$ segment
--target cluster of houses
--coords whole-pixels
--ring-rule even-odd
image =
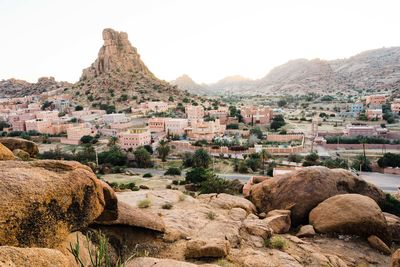
[[[365,97],[364,101],[360,101],[355,103],[352,103],[347,111],[341,112],[339,115],[342,117],[357,117],[364,112],[366,117],[368,120],[383,120],[383,114],[382,105],[386,104],[388,99],[386,95],[370,95]],[[400,113],[400,99],[395,99],[391,104],[391,109],[393,113]]]
[[[217,137],[223,136],[227,131],[226,126],[230,124],[238,124],[238,118],[229,116],[229,108],[221,105],[218,109],[206,109],[202,106],[189,104],[185,106],[184,114],[181,118],[165,117],[160,117],[159,113],[166,113],[171,109],[176,108],[176,104],[159,101],[150,101],[139,104],[137,108],[132,108],[132,114],[118,113],[106,114],[105,110],[84,108],[76,110],[70,100],[70,96],[64,94],[60,90],[21,98],[3,99],[0,103],[0,118],[11,126],[5,131],[20,131],[27,132],[32,131],[53,136],[61,135],[60,142],[65,144],[78,145],[83,136],[100,134],[104,136],[118,137],[118,144],[124,149],[134,149],[139,146],[148,145],[155,143],[167,136],[178,139],[184,139],[194,141],[205,140],[210,141]],[[273,112],[270,107],[260,106],[245,106],[240,108],[243,122],[252,125],[265,125],[272,120]],[[46,106],[42,104],[46,102],[51,103]],[[149,118],[149,114],[155,116]]]

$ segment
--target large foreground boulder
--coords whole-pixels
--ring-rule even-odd
[[[106,184],[98,179],[90,168],[77,162],[49,160],[28,162],[18,161],[0,161],[0,171],[1,175],[0,184],[0,245],[5,245],[27,247],[33,246],[54,248],[67,237],[69,233],[80,230],[86,227],[96,219],[103,220],[117,220],[117,199],[113,190]]]
[[[308,213],[321,202],[330,197],[335,195],[347,193],[355,193],[368,196],[376,201],[381,207],[385,202],[385,195],[380,189],[366,182],[352,173],[343,169],[329,169],[325,167],[316,166],[305,168],[298,170],[293,173],[269,179],[253,186],[249,198],[256,206],[260,212],[268,212],[275,209],[290,209],[291,213],[292,225],[306,224],[308,220]]]
[[[40,248],[20,248],[8,246],[0,246],[0,266],[9,267],[29,267],[33,266],[48,267],[62,267],[71,266],[66,256],[59,251],[54,249]]]
[[[334,196],[322,202],[315,208],[311,211],[309,216],[310,224],[314,226],[315,230],[322,233],[336,233],[356,235],[367,237],[375,235],[386,241],[390,239],[388,232],[386,220],[381,210],[374,200],[366,196],[355,194],[343,194]]]
[[[392,267],[400,267],[400,249],[397,249],[392,255]]]
[[[20,138],[8,137],[2,137],[4,138],[0,138],[0,143],[2,144],[12,151],[16,149],[20,149],[28,153],[29,153],[30,157],[35,157],[39,152],[38,146],[34,142],[24,139]]]

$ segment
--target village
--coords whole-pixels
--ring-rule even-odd
[[[326,109],[313,107],[293,107],[285,101],[281,100],[270,106],[235,103],[225,103],[215,98],[185,99],[184,103],[173,101],[149,101],[139,102],[127,100],[124,105],[129,106],[129,112],[121,112],[83,107],[73,102],[68,94],[64,94],[62,88],[52,91],[20,98],[1,99],[0,112],[2,136],[20,137],[33,140],[39,144],[43,157],[55,157],[54,152],[67,154],[83,150],[90,154],[83,162],[94,162],[99,167],[98,154],[110,150],[110,144],[126,154],[127,159],[117,168],[111,168],[104,173],[123,172],[136,149],[145,147],[157,163],[158,157],[156,152],[161,142],[163,146],[168,146],[168,152],[163,160],[171,164],[150,164],[152,169],[162,169],[166,171],[169,166],[180,167],[179,160],[183,158],[185,153],[193,153],[199,149],[205,150],[211,157],[215,158],[217,169],[223,177],[238,178],[244,183],[256,175],[275,175],[290,172],[303,166],[318,165],[346,168],[358,173],[362,171],[373,171],[391,175],[400,174],[398,163],[380,167],[376,162],[387,153],[396,153],[400,147],[400,130],[397,120],[400,110],[400,100],[387,95],[367,95],[351,103],[341,104],[341,108]],[[256,163],[251,161],[252,155],[261,155]],[[392,192],[398,190],[393,183],[387,189]],[[234,175],[235,173],[249,174],[244,176]],[[310,162],[306,157],[315,157]],[[378,184],[386,182],[373,180]],[[322,99],[321,106],[327,103]]]

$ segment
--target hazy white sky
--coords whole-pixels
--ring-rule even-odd
[[[399,23],[400,0],[392,0],[223,0],[92,0],[0,0],[0,80],[13,77],[33,81],[42,76],[53,76],[58,80],[77,81],[81,74],[81,70],[91,64],[95,59],[102,44],[102,29],[108,27],[127,32],[131,43],[137,48],[143,60],[153,73],[161,79],[171,80],[184,73],[189,74],[196,82],[213,82],[229,75],[239,74],[252,78],[261,78],[272,68],[291,59],[300,58],[316,58],[331,59],[348,57],[364,50],[400,45]]]

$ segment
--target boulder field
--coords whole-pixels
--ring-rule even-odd
[[[397,234],[400,221],[397,216],[382,212],[378,204],[385,199],[382,191],[345,171],[317,167],[306,168],[285,179],[281,177],[271,178],[253,186],[250,193],[251,201],[242,197],[225,194],[206,194],[192,197],[178,190],[167,189],[114,192],[108,185],[97,178],[90,168],[77,162],[49,160],[2,160],[0,164],[0,198],[2,205],[0,209],[0,266],[61,266],[72,267],[79,266],[69,250],[79,243],[81,258],[84,266],[90,266],[90,252],[94,251],[100,240],[87,240],[85,234],[93,230],[99,230],[107,237],[111,260],[114,264],[119,257],[128,266],[192,267],[199,266],[243,266],[248,267],[269,266],[273,267],[328,266],[336,267],[355,266],[389,266],[392,261],[394,267],[399,261],[399,252],[393,253],[393,260],[388,254],[392,253],[390,240]],[[323,179],[327,179],[326,195],[316,189],[322,190]],[[144,200],[149,203],[145,209],[140,203]],[[284,191],[293,194],[282,196]],[[298,186],[292,190],[288,189],[292,186]]]

